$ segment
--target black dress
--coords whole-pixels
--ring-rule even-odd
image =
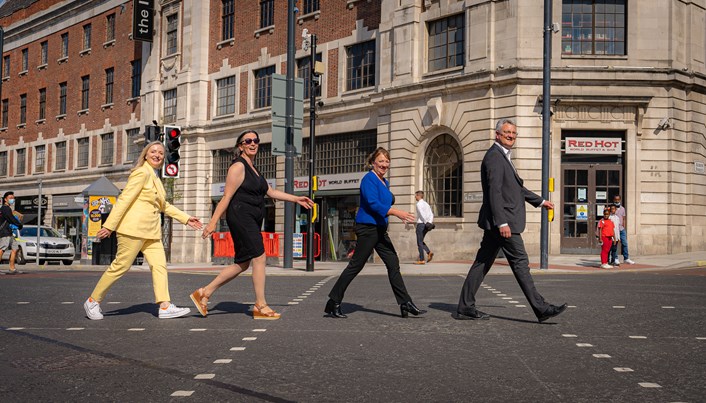
[[[265,211],[264,198],[269,188],[268,182],[246,162],[241,156],[233,160],[233,164],[240,163],[244,165],[244,180],[233,196],[227,209],[226,218],[233,241],[235,254],[234,263],[241,263],[257,257],[265,253],[261,232]]]

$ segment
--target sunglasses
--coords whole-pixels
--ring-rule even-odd
[[[240,142],[240,144],[242,144],[249,145],[253,143],[257,145],[260,143],[260,139],[258,138],[247,138]]]

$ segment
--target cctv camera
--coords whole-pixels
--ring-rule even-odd
[[[665,130],[671,127],[671,122],[670,124],[669,118],[662,118],[658,123],[658,127],[663,130]]]

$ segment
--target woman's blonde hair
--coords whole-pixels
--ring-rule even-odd
[[[383,147],[379,147],[371,153],[368,158],[365,166],[367,170],[368,170],[372,169],[373,165],[373,163],[381,153],[383,155],[389,160],[390,160],[390,155],[388,151],[384,148]]]
[[[159,145],[164,149],[164,145],[159,141],[152,141],[145,146],[139,156],[135,162],[134,166],[131,170],[131,173],[132,172],[138,169],[145,163],[148,150],[154,145],[158,144]]]

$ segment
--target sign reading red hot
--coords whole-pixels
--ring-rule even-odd
[[[620,155],[622,152],[622,140],[619,138],[604,138],[582,137],[567,137],[564,144],[565,154],[591,154],[614,155]]]

